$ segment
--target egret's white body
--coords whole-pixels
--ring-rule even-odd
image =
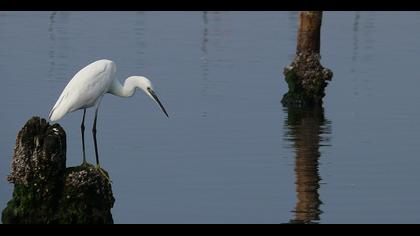
[[[50,121],[56,121],[60,119],[68,113],[81,109],[92,107],[98,104],[105,93],[108,92],[115,78],[116,67],[114,62],[107,60],[99,60],[90,64],[78,72],[67,85],[58,99],[50,113]]]
[[[96,106],[95,119],[93,130],[95,143],[95,153],[97,157],[96,138],[96,122],[98,109],[102,98],[107,92],[117,96],[124,97],[131,97],[137,88],[142,90],[158,104],[167,117],[168,116],[166,111],[153,90],[153,87],[150,81],[146,78],[142,76],[134,76],[128,77],[122,86],[120,81],[115,78],[116,70],[116,64],[112,61],[104,59],[93,62],[88,65],[77,73],[74,76],[64,89],[51,111],[48,118],[52,121],[57,121],[69,113],[77,110],[84,109],[82,124],[83,157],[85,163],[84,144],[84,121],[86,109],[91,107]],[[97,164],[99,165],[98,156],[97,158]]]
[[[115,78],[116,66],[114,62],[109,60],[104,59],[93,62],[78,72],[66,86],[50,113],[49,117],[51,121],[56,121],[60,119],[68,113],[81,109],[87,108],[98,105],[105,93],[109,93],[123,97],[129,97],[133,95],[137,87],[141,89],[154,99],[148,92],[147,88],[154,90],[149,80],[141,76],[133,76],[128,78],[124,84],[124,86]]]

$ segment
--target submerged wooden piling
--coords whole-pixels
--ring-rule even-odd
[[[8,177],[8,181],[14,184],[13,198],[8,203],[2,214],[2,222],[6,224],[22,224],[71,223],[114,223],[110,211],[115,201],[109,181],[93,166],[89,164],[70,168],[66,168],[66,135],[64,129],[58,124],[51,125],[39,117],[32,117],[24,126],[17,136],[12,163],[11,173]]]
[[[322,105],[322,99],[325,95],[325,88],[327,85],[327,81],[330,81],[333,75],[332,71],[322,66],[320,62],[320,37],[322,18],[322,11],[302,11],[300,13],[298,34],[297,37],[297,47],[295,57],[291,65],[284,69],[284,74],[289,90],[282,98],[282,104],[286,106],[305,107],[319,106]]]

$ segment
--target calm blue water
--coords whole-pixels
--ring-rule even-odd
[[[420,12],[324,12],[321,49],[323,65],[334,71],[334,77],[327,89],[323,110],[311,111],[287,110],[280,105],[280,98],[288,90],[283,78],[283,68],[291,63],[295,50],[298,12],[0,12],[0,65],[2,88],[0,95],[0,209],[4,208],[12,193],[12,185],[6,181],[17,133],[30,116],[46,117],[67,82],[80,69],[94,60],[107,58],[117,62],[117,75],[120,81],[131,75],[149,76],[170,116],[169,120],[147,96],[139,93],[129,100],[108,95],[103,99],[99,115],[98,134],[101,164],[111,175],[116,202],[112,212],[116,223],[285,223],[299,221],[322,223],[420,223],[419,157],[420,145],[420,94],[418,90],[420,83],[420,47]],[[75,112],[58,121],[67,131],[68,165],[79,165],[81,160],[80,122],[83,113]],[[94,163],[93,141],[87,131],[87,156]],[[92,125],[93,114],[91,110],[87,117],[88,131]]]

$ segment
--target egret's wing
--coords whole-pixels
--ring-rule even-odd
[[[49,115],[49,119],[53,121],[60,119],[66,114],[79,109],[91,107],[95,105],[99,98],[101,98],[108,89],[113,79],[115,72],[115,65],[108,63],[111,61],[105,60],[100,60],[85,67],[76,74],[67,85],[52,109]]]

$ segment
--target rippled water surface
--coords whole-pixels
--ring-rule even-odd
[[[291,63],[296,48],[297,12],[0,12],[0,65],[2,88],[0,95],[0,208],[4,208],[12,193],[12,185],[6,181],[17,133],[32,115],[46,117],[67,82],[80,69],[94,60],[107,58],[117,62],[117,78],[122,80],[131,75],[143,75],[149,77],[170,115],[168,120],[149,98],[140,92],[130,99],[107,96],[102,101],[98,123],[98,139],[102,165],[111,175],[116,202],[112,211],[115,223],[279,223],[302,222],[325,223],[420,223],[420,190],[418,186],[420,161],[420,92],[420,45],[420,12],[324,12],[321,42],[322,64],[335,73],[327,89],[323,109],[309,110],[287,109],[281,106],[280,99],[288,89],[283,77],[283,68]],[[79,165],[81,160],[80,122],[83,113],[75,112],[58,121],[67,131],[68,165]],[[94,162],[93,141],[87,131],[87,154],[90,162]],[[93,114],[91,110],[87,115],[87,129],[92,126]]]

